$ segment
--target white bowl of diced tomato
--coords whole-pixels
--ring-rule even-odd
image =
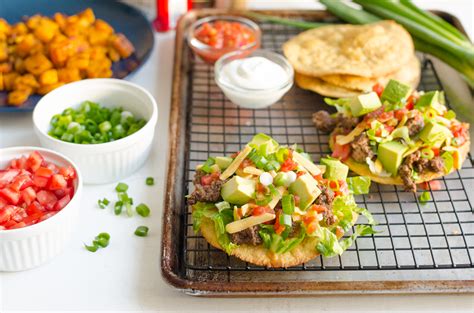
[[[78,169],[71,160],[64,156],[51,150],[34,147],[13,147],[0,149],[0,271],[20,271],[36,267],[50,260],[61,253],[71,236],[77,217],[82,189],[82,179]]]

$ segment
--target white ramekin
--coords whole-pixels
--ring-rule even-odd
[[[62,252],[70,238],[75,226],[80,205],[80,201],[82,190],[82,179],[80,171],[74,163],[66,157],[53,151],[36,147],[14,147],[8,148],[0,149],[0,168],[2,169],[6,167],[12,159],[20,157],[22,155],[28,156],[32,151],[39,151],[47,161],[52,162],[60,166],[65,166],[70,165],[75,169],[77,176],[75,183],[75,192],[70,202],[60,211],[50,218],[37,224],[18,229],[6,230],[0,230],[0,271],[20,271],[36,267],[50,260]]]
[[[73,160],[82,172],[84,183],[95,184],[110,183],[128,176],[140,168],[146,160],[150,151],[158,116],[158,108],[152,95],[142,87],[129,82],[117,79],[88,79],[65,85],[54,90],[42,98],[35,107],[33,114],[34,128],[42,146],[64,154]],[[65,109],[71,107],[77,107],[83,102],[87,100],[98,103],[102,106],[111,107],[120,107],[147,121],[146,125],[135,133],[122,139],[108,143],[85,145],[65,142],[47,135],[50,128],[50,121],[53,115],[60,113]]]

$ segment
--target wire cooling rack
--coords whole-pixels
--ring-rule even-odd
[[[181,238],[180,246],[182,275],[187,279],[235,282],[242,281],[266,281],[274,271],[286,272],[278,277],[278,281],[305,279],[381,279],[385,280],[418,277],[414,273],[420,274],[419,279],[473,279],[472,270],[455,272],[464,269],[472,269],[474,265],[474,216],[472,206],[474,175],[473,161],[470,155],[461,169],[440,180],[441,190],[430,190],[431,200],[422,205],[415,194],[405,192],[399,186],[372,184],[370,194],[356,197],[357,203],[371,212],[379,224],[374,228],[379,232],[373,236],[360,237],[342,256],[331,258],[320,257],[302,265],[284,269],[273,269],[256,266],[231,257],[209,245],[201,235],[193,233],[191,210],[183,203],[181,216],[185,231]],[[215,84],[213,68],[196,58],[188,51],[191,62],[187,75],[189,80],[186,101],[187,113],[184,193],[188,194],[193,190],[192,181],[196,166],[202,163],[210,156],[229,155],[239,150],[257,133],[262,132],[270,135],[283,145],[297,144],[312,156],[315,161],[330,153],[327,134],[319,133],[312,123],[311,114],[320,109],[327,109],[319,95],[295,87],[279,102],[266,109],[254,110],[240,108],[230,102]],[[296,29],[280,25],[260,24],[263,34],[262,47],[281,53],[282,44],[300,31]],[[442,86],[431,61],[420,54],[422,76],[418,90],[443,90]],[[359,223],[367,222],[364,217],[359,217]],[[310,276],[310,272],[318,272],[317,276]]]

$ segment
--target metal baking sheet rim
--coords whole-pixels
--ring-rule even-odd
[[[169,142],[167,182],[164,202],[161,261],[161,272],[164,279],[169,285],[180,290],[188,295],[214,297],[238,297],[283,296],[287,295],[298,296],[326,295],[337,294],[384,294],[431,293],[474,293],[474,279],[466,280],[437,280],[415,281],[406,280],[394,281],[330,281],[310,282],[306,281],[280,282],[273,281],[218,283],[206,281],[188,280],[177,275],[178,257],[179,251],[175,251],[172,246],[174,237],[172,224],[180,217],[173,209],[177,203],[176,198],[182,194],[181,185],[176,181],[183,177],[184,166],[183,154],[178,153],[184,149],[184,136],[186,135],[185,116],[186,101],[182,101],[188,83],[186,75],[186,69],[183,65],[183,55],[185,51],[185,31],[190,22],[202,16],[230,14],[229,12],[211,9],[203,9],[189,12],[181,18],[176,29],[175,56],[174,62],[172,94],[169,129],[171,136]],[[306,17],[327,17],[332,16],[327,11],[321,10],[313,11],[292,11],[288,12],[274,11],[264,11],[264,13],[279,15]],[[455,26],[465,33],[461,24],[457,18],[445,12],[435,11],[435,13],[449,18],[454,22]]]

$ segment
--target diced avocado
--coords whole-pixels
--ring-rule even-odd
[[[417,101],[415,107],[417,109],[419,109],[423,107],[429,107],[435,104],[438,104],[439,102],[439,91],[432,91],[425,93],[422,95],[420,97]]]
[[[334,180],[346,180],[349,171],[349,167],[338,160],[329,158],[323,158],[320,160],[321,164],[326,165],[326,170],[323,176],[327,179]]]
[[[371,92],[369,93],[360,95],[352,98],[350,106],[351,112],[353,116],[358,117],[364,115],[377,109],[382,106],[382,104],[376,92]]]
[[[267,135],[262,133],[257,133],[252,139],[249,143],[248,145],[254,148],[262,155],[267,155],[276,152],[279,146],[279,145],[274,139]]]
[[[318,187],[317,182],[310,174],[306,173],[298,177],[289,187],[290,193],[299,197],[299,208],[304,210],[311,204],[312,204],[321,193],[320,189]]]
[[[396,141],[391,141],[384,143],[380,144],[378,148],[378,159],[382,164],[385,170],[395,176],[398,171],[398,169],[402,162],[404,153],[408,148],[408,147]]]
[[[232,163],[233,159],[229,157],[221,156],[217,156],[216,158],[215,156],[215,161],[217,165],[218,165],[221,170],[224,170]]]
[[[390,80],[386,86],[384,90],[381,95],[381,100],[382,102],[387,101],[390,103],[396,103],[401,101],[404,99],[408,98],[411,92],[411,87],[400,82],[395,80]]]
[[[406,143],[412,142],[409,136],[409,130],[407,126],[403,126],[394,130],[391,134],[391,135],[393,139],[400,138],[404,139]]]
[[[239,205],[243,205],[247,203],[251,200],[253,195],[255,192],[255,180],[243,178],[239,176],[235,176],[228,181],[222,186],[221,193],[222,198],[226,201],[233,204]]]
[[[451,131],[446,127],[438,123],[431,121],[429,121],[422,130],[419,135],[419,138],[422,140],[426,143],[443,142],[447,138],[452,136]]]

